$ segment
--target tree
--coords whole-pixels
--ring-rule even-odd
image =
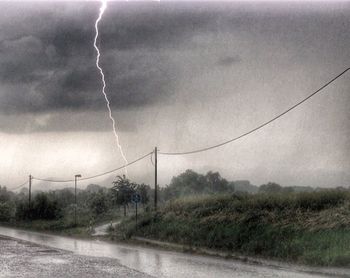
[[[69,206],[70,204],[74,203],[75,199],[74,193],[70,189],[66,188],[67,189],[58,190],[54,192],[55,198],[55,199],[58,203],[58,206],[61,208],[65,208]]]
[[[217,172],[213,172],[209,171],[206,175],[205,177],[206,181],[206,186],[209,190],[211,192],[225,192],[230,190],[234,191],[234,187],[229,187],[228,182],[226,179],[222,178],[220,174]]]
[[[172,178],[170,185],[166,187],[161,190],[161,196],[166,200],[174,198],[196,194],[202,194],[223,193],[225,192],[230,193],[234,193],[234,184],[229,182],[225,179],[217,172],[213,172],[209,171],[206,175],[199,174],[191,170],[187,170],[184,172],[177,176]]]
[[[117,176],[117,180],[113,182],[114,185],[112,189],[113,193],[114,200],[117,205],[123,205],[124,211],[124,216],[126,216],[126,207],[131,201],[132,195],[135,193],[137,184],[133,183],[123,175],[124,176]]]
[[[196,193],[203,191],[206,184],[206,181],[204,176],[197,173],[192,170],[188,169],[183,173],[177,176],[172,178],[171,182],[167,189],[165,190],[166,196],[167,194],[170,198],[183,196]]]
[[[11,203],[7,201],[8,202],[0,202],[0,220],[1,222],[5,222],[10,221],[11,218],[13,217],[14,207]]]
[[[7,188],[3,186],[4,187],[0,186],[0,202],[7,202],[11,201],[15,198],[15,194],[12,192],[7,190]]]
[[[141,199],[141,203],[144,205],[146,205],[149,201],[149,193],[151,190],[150,186],[145,184],[139,184],[141,185],[137,185],[137,191],[140,195]]]
[[[62,211],[59,207],[57,201],[50,199],[48,193],[43,193],[43,192],[36,195],[30,208],[27,200],[22,200],[17,203],[16,212],[16,217],[23,220],[28,219],[41,219],[50,220],[57,219],[62,217]]]
[[[274,193],[280,193],[282,192],[282,188],[279,184],[272,182],[267,183],[269,184],[264,184],[260,186],[259,191],[261,193],[265,193],[269,194]]]
[[[96,193],[94,193],[89,201],[89,206],[95,215],[98,215],[103,213],[107,211],[108,209],[108,201],[103,191],[101,190]]]
[[[46,193],[39,193],[39,194],[35,196],[32,211],[32,218],[35,219],[43,219],[50,220],[59,218],[62,216],[61,211],[58,206],[58,205],[57,201],[54,201],[48,198],[48,194]]]

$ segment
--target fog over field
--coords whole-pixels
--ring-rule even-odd
[[[288,3],[218,2],[207,3],[193,2],[174,3],[170,2],[110,2],[100,24],[100,36],[98,42],[101,52],[101,64],[106,74],[107,92],[119,132],[120,141],[129,162],[151,151],[156,146],[163,152],[187,151],[216,144],[237,136],[274,117],[316,90],[350,66],[350,2],[330,2],[311,3],[292,2]],[[101,79],[95,64],[96,53],[93,48],[94,26],[100,2],[27,2],[0,2],[0,155],[0,184],[11,188],[25,181],[29,174],[44,178],[72,179],[76,173],[88,177],[117,167],[125,163],[116,147],[101,88]],[[172,177],[190,168],[198,172],[218,171],[229,180],[248,180],[257,185],[272,181],[285,185],[332,187],[350,185],[350,73],[348,72],[322,92],[274,123],[236,142],[208,152],[183,156],[159,156],[159,181],[161,185],[168,183]],[[130,178],[139,182],[153,183],[153,167],[149,158],[127,168]],[[97,183],[109,186],[114,174],[79,184]]]

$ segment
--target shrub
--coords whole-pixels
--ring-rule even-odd
[[[106,197],[103,192],[100,192],[95,195],[89,200],[89,206],[92,212],[96,215],[98,215],[107,212],[109,207],[108,206],[108,201]]]
[[[22,201],[18,203],[16,211],[16,217],[19,219],[25,220],[32,219],[30,220],[39,219],[50,220],[57,219],[62,217],[62,212],[58,205],[57,201],[50,200],[45,192],[40,194],[36,195],[32,204],[30,208],[26,201]]]
[[[14,214],[14,209],[13,205],[8,202],[0,202],[0,221],[1,221],[5,222],[10,221]]]

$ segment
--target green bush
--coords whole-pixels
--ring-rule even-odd
[[[32,220],[37,219],[50,220],[57,219],[62,217],[62,212],[58,205],[56,201],[49,199],[46,193],[38,193],[35,197],[31,206],[25,201],[19,202],[17,206],[16,213],[17,218],[23,220]]]
[[[9,202],[0,202],[0,221],[2,222],[6,222],[11,220],[14,215],[14,205]]]

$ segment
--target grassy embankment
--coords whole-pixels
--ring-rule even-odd
[[[140,215],[137,227],[133,218],[124,221],[118,228],[118,232],[112,232],[114,236],[129,238],[133,236],[138,236],[189,245],[195,247],[202,247],[251,256],[257,256],[312,265],[337,266],[350,266],[350,197],[349,193],[337,191],[325,191],[310,193],[270,195],[259,194],[255,195],[212,196],[180,199],[168,203],[156,213],[145,213]]]

